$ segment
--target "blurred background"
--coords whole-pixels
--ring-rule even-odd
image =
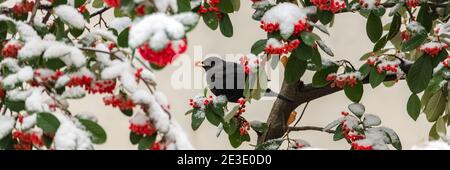
[[[366,112],[380,116],[383,125],[394,129],[398,134],[402,142],[404,149],[408,149],[412,146],[426,141],[428,137],[428,131],[431,125],[422,114],[416,122],[410,118],[406,110],[406,105],[410,92],[405,82],[401,81],[389,89],[383,86],[373,89],[367,84],[364,89],[364,95],[362,101],[366,108]],[[219,30],[211,31],[201,20],[195,29],[188,34],[189,49],[186,58],[178,60],[194,60],[194,46],[201,46],[203,55],[214,53],[223,56],[230,54],[250,53],[251,46],[256,41],[266,37],[264,31],[259,28],[259,23],[251,18],[253,11],[250,7],[252,1],[241,1],[241,9],[236,13],[230,15],[234,28],[234,35],[231,39],[223,37]],[[193,145],[197,149],[233,149],[229,143],[226,134],[216,138],[216,128],[205,121],[195,133],[190,126],[191,120],[190,116],[185,116],[185,112],[190,109],[188,100],[197,94],[202,93],[202,89],[176,89],[171,82],[171,76],[180,66],[175,63],[161,71],[157,72],[158,84],[157,88],[168,96],[171,104],[172,117],[181,124]],[[326,43],[333,51],[335,56],[332,60],[347,59],[358,67],[363,63],[358,60],[365,53],[371,51],[373,45],[368,38],[365,31],[366,19],[358,14],[350,13],[336,15],[333,28],[329,28],[330,36],[319,34]],[[71,101],[70,109],[75,113],[84,112],[92,113],[98,116],[100,124],[104,127],[108,134],[108,139],[105,144],[96,146],[96,149],[136,149],[137,147],[130,144],[129,139],[128,118],[112,107],[105,107],[102,101],[102,96],[96,95],[90,95],[85,100]],[[334,94],[312,101],[298,126],[304,126],[308,125],[324,127],[330,122],[340,117],[340,111],[348,111],[347,106],[350,102],[342,91]],[[291,138],[301,138],[311,143],[313,147],[332,149],[350,149],[349,145],[345,141],[334,142],[330,134],[314,131],[309,132],[291,132]],[[256,120],[265,122],[271,109],[274,100],[263,100],[249,104],[244,115],[248,120]],[[250,144],[256,144],[256,133],[251,132],[252,143],[244,143],[237,149],[254,149]],[[302,79],[305,83],[311,82],[312,73],[308,72]],[[201,76],[194,81],[204,81]],[[297,112],[301,113],[302,106],[297,108]],[[198,68],[192,67],[192,73]]]

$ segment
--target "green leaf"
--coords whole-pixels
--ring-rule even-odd
[[[367,22],[366,27],[366,31],[369,38],[374,43],[378,41],[382,35],[383,29],[382,23],[380,17],[374,14],[375,13],[370,13]]]
[[[291,57],[293,56],[301,60],[307,61],[307,60],[311,59],[312,55],[313,48],[303,43],[302,43],[291,53]]]
[[[417,35],[413,37],[408,41],[404,43],[403,43],[402,47],[402,51],[405,52],[413,50],[420,46],[426,39],[427,38],[426,35],[418,34]]]
[[[374,46],[373,51],[378,51],[384,48],[388,41],[387,36],[386,34],[385,36],[384,36],[378,40]]]
[[[364,64],[360,67],[358,71],[360,72],[362,77],[365,78],[367,76],[368,76],[372,69],[372,67],[366,63]]]
[[[241,136],[239,131],[236,131],[236,132],[230,135],[229,136],[229,141],[232,146],[232,147],[236,148],[240,146],[244,141],[250,141],[250,137],[249,134],[242,135]]]
[[[430,122],[434,122],[443,114],[447,104],[446,97],[443,93],[443,92],[439,90],[434,94],[433,95],[428,102],[424,110],[424,112],[426,115],[428,121]]]
[[[226,37],[232,37],[233,35],[233,26],[231,21],[228,15],[229,14],[223,14],[223,17],[221,21],[220,19],[220,30],[223,36],[224,35]]]
[[[239,127],[239,120],[237,118],[233,118],[227,123],[228,122],[224,122],[223,127],[226,133],[228,134],[232,134],[236,132]]]
[[[411,67],[408,74],[407,75],[407,83],[409,87],[412,92],[417,94],[421,92],[426,88],[432,77],[432,72],[433,70],[432,65],[431,58],[426,56],[421,56],[421,57],[417,59]]]
[[[224,118],[225,123],[226,122],[229,122],[236,114],[238,110],[240,107],[241,106],[236,105],[236,107],[235,105]]]
[[[191,7],[190,0],[177,0],[178,11],[181,13],[182,12],[187,12],[191,10]]]
[[[238,11],[240,9],[241,3],[240,5],[240,0],[231,0],[232,6],[233,4],[234,11]]]
[[[224,13],[233,13],[234,11],[233,2],[232,4],[231,0],[220,0],[219,4],[218,5],[220,11]]]
[[[151,136],[146,136],[142,138],[141,139],[138,144],[138,149],[141,150],[145,150],[150,148],[155,141],[157,136],[157,133],[156,133]]]
[[[433,20],[432,13],[428,13],[431,11],[427,3],[423,3],[422,2],[421,7],[417,15],[417,20],[425,29],[427,33],[431,31],[433,23]]]
[[[53,6],[57,6],[65,4],[67,4],[67,0],[57,0],[52,3]],[[101,0],[100,0],[100,1],[104,2]]]
[[[312,52],[311,59],[312,63],[316,66],[317,69],[321,69],[322,65],[322,59],[320,53],[317,49],[313,49]]]
[[[142,135],[139,135],[133,132],[130,132],[129,139],[130,137],[130,141],[133,145],[138,144],[143,137]]]
[[[401,25],[401,17],[400,15],[396,13],[393,18],[391,24],[387,38],[387,40],[391,40],[393,38],[399,33]]]
[[[206,106],[205,112],[206,118],[210,123],[216,126],[217,126],[221,123],[223,119],[222,118],[213,107],[208,105],[209,106]]]
[[[373,88],[374,88],[381,84],[384,80],[386,76],[386,72],[384,70],[382,73],[378,73],[378,71],[374,68],[372,67],[369,77],[369,82],[372,87]]]
[[[420,114],[421,106],[421,102],[419,98],[416,94],[412,93],[408,100],[407,106],[407,110],[410,117],[415,121],[416,121]]]
[[[265,133],[263,132],[267,131],[268,127],[267,123],[262,122],[258,121],[253,121],[249,123],[251,124],[250,125],[253,130],[260,134]]]
[[[62,68],[63,67],[67,66],[66,65],[61,59],[57,58],[53,58],[51,59],[47,59],[45,62],[46,67],[52,70],[56,70],[55,71]]]
[[[84,30],[85,29],[70,28],[69,30],[70,34],[76,38],[83,34]]]
[[[365,53],[363,56],[361,56],[359,60],[361,61],[365,61],[366,60],[370,57],[373,55],[371,54],[378,55],[382,54],[388,51],[390,50],[388,49],[380,49],[382,50],[371,52],[373,51]]]
[[[331,11],[327,11],[317,10],[317,15],[319,18],[320,22],[324,25],[326,25],[330,23],[333,19],[334,15]]]
[[[441,116],[436,122],[436,131],[437,133],[441,138],[445,138],[447,133],[447,129],[446,122]]]
[[[267,39],[262,39],[257,41],[252,45],[251,49],[251,53],[255,55],[257,55],[264,51],[265,47],[266,47]]]
[[[344,138],[344,131],[342,129],[342,124],[340,124],[340,125],[336,127],[335,132],[333,136],[333,139],[334,141],[338,141]]]
[[[11,133],[9,134],[4,137],[2,138],[4,139],[0,139],[0,149],[3,150],[13,150],[14,148],[14,141],[13,141]]]
[[[25,102],[23,101],[13,101],[7,98],[6,97],[4,105],[9,109],[12,111],[17,112],[21,112],[19,111],[25,110]]]
[[[347,86],[344,87],[344,91],[347,97],[352,101],[356,103],[359,103],[362,97],[363,93],[363,87],[362,82],[358,82],[355,86],[351,87],[347,85]]]
[[[338,69],[339,67],[335,65],[333,65],[333,66],[322,69],[316,72],[313,77],[312,82],[313,87],[317,87],[318,88],[327,86],[330,82],[326,80],[326,77],[331,73],[335,73]]]
[[[312,47],[315,43],[316,40],[321,40],[321,39],[318,35],[311,32],[304,31],[300,34],[302,41],[302,43],[306,43],[305,44]]]
[[[83,5],[86,1],[87,0],[74,0],[74,7],[77,8],[78,8]]]
[[[51,134],[55,134],[60,125],[60,123],[59,121],[53,114],[45,112],[41,112],[43,113],[38,113],[37,118],[37,126],[41,128],[44,132],[44,133]]]
[[[198,109],[194,109],[194,110],[191,117],[192,117],[192,119],[191,126],[194,131],[198,129],[203,122],[206,116],[205,117],[205,112],[202,111]]]
[[[436,124],[435,122],[431,128],[430,127],[429,135],[429,139],[430,141],[439,140],[440,137],[436,130]]]
[[[119,35],[117,39],[117,43],[119,44],[116,44],[120,47],[124,47],[124,48],[128,47],[128,40],[129,32],[129,28],[127,28],[123,30]]]
[[[103,7],[103,0],[94,0],[92,4],[93,7],[95,8],[99,8]]]
[[[92,143],[97,144],[101,144],[105,143],[107,139],[107,135],[105,131],[100,125],[93,121],[86,119],[84,119],[78,118],[79,122],[86,128],[86,131],[90,132],[91,136],[91,139]]]
[[[128,109],[124,110],[121,109],[120,111],[125,115],[129,117],[133,115],[133,110],[132,109]]]
[[[287,83],[291,84],[295,83],[300,80],[300,79],[305,72],[306,70],[307,62],[303,60],[301,60],[294,56],[290,56],[292,57],[289,57],[288,62],[287,62],[284,74],[284,80],[288,82]]]
[[[272,139],[265,142],[261,144],[256,147],[256,150],[278,150],[281,145],[284,141],[284,139],[282,138],[278,138],[276,139]]]
[[[334,55],[334,54],[330,48],[321,40],[318,40],[316,41],[318,46],[327,54],[328,54],[328,55],[333,57]]]
[[[219,22],[215,13],[212,12],[208,12],[203,15],[203,20],[204,22],[210,29],[215,30],[218,28],[219,24]]]

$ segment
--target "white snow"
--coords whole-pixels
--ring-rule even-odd
[[[106,40],[111,41],[115,43],[117,43],[117,36],[115,36],[112,32],[105,29],[97,29],[90,32],[101,37]]]
[[[312,10],[307,8],[300,8],[296,5],[291,3],[281,3],[274,7],[273,7],[265,13],[261,20],[262,21],[266,23],[277,23],[279,24],[280,32],[283,36],[284,37],[290,37],[294,30],[294,25],[300,20],[304,20],[307,18],[307,14],[314,12],[316,11],[313,8]]]
[[[29,25],[25,23],[21,22],[16,22],[16,28],[20,36],[20,38],[26,42],[36,39],[40,39],[40,38],[36,31]]]
[[[11,133],[12,129],[14,128],[15,120],[13,117],[7,116],[0,116],[0,139],[2,139]]]
[[[128,69],[129,65],[127,63],[115,60],[115,61],[110,64],[112,65],[102,70],[101,75],[102,79],[114,79],[118,77]]]
[[[55,87],[58,88],[65,86],[71,79],[69,76],[65,75],[61,76],[57,79],[57,80],[55,84]]]
[[[420,145],[416,145],[411,148],[411,150],[450,150],[450,145],[448,143],[440,141],[433,141]]]
[[[122,73],[120,77],[120,82],[121,80],[122,85],[128,92],[132,93],[138,90],[138,85],[135,78],[134,74],[128,71],[126,71]]]
[[[17,89],[12,89],[14,90],[7,91],[7,98],[12,101],[25,101],[31,94],[33,90],[34,89],[22,90],[24,91]]]
[[[169,110],[170,110],[170,106],[167,96],[163,93],[159,91],[155,91],[153,95],[154,95],[156,102],[160,104],[160,106],[161,106],[166,109]]]
[[[425,28],[419,23],[417,21],[414,21],[410,22],[410,23],[406,25],[407,30],[408,30],[414,33],[423,33],[425,32]]]
[[[359,103],[352,103],[354,104],[350,104],[348,107],[349,110],[353,113],[358,116],[362,116],[364,114],[365,110],[365,109],[364,105],[363,105]]]
[[[18,75],[18,79],[19,81],[24,82],[28,81],[32,79],[34,74],[33,69],[29,66],[25,66],[25,67],[19,70],[17,74]]]
[[[61,97],[65,99],[76,99],[84,97],[86,95],[86,91],[83,87],[77,86],[76,87],[68,88],[62,93]]]
[[[175,148],[172,149],[185,150],[190,150],[194,149],[185,133],[184,132],[182,128],[177,122],[173,121],[171,121],[170,128],[166,135],[168,141],[172,141],[175,142]]]
[[[18,51],[18,59],[20,59],[22,60],[31,58],[39,56],[45,51],[48,45],[48,42],[40,39],[32,39],[25,43],[23,47]]]
[[[90,134],[87,132],[77,127],[75,123],[68,117],[62,113],[56,112],[53,113],[57,117],[61,124],[56,133],[54,139],[54,146],[56,150],[89,150],[93,149],[92,143],[90,139]]]
[[[27,116],[23,118],[23,121],[20,127],[22,131],[23,130],[26,130],[31,128],[36,124],[37,120],[37,114],[34,114]]]
[[[70,53],[70,48],[66,45],[62,43],[60,43],[54,42],[56,43],[51,43],[45,51],[43,55],[43,57],[48,59],[57,58],[64,56]]]
[[[187,30],[191,27],[197,24],[198,21],[200,16],[198,14],[191,12],[185,12],[173,16],[173,18],[181,23],[185,26],[185,30]]]
[[[17,72],[21,69],[18,64],[17,59],[11,58],[4,58],[0,63],[0,67],[2,68],[6,67],[8,70],[13,72]]]
[[[38,113],[43,112],[50,111],[50,110],[47,104],[44,103],[41,93],[42,93],[42,90],[39,88],[37,88],[33,90],[31,94],[25,101],[25,107],[28,112],[34,113],[34,112]]]
[[[266,44],[266,47],[281,48],[283,47],[283,44],[278,40],[274,38],[270,38],[270,40],[269,38]]]
[[[150,71],[146,69],[143,69],[140,76],[142,76],[140,77],[146,81],[154,81],[156,80],[156,76]]]
[[[375,126],[377,126],[381,124],[381,120],[377,115],[369,114],[365,114],[363,121],[363,125],[366,127]]]
[[[438,29],[437,34],[440,38],[440,40],[448,44],[450,44],[450,21],[447,21],[447,23],[444,23],[437,26]]]
[[[85,25],[85,21],[82,14],[79,13],[74,7],[67,5],[60,5],[53,9],[55,14],[56,15],[67,24],[75,28],[80,29],[84,29]]]
[[[135,113],[133,117],[130,120],[130,124],[131,124],[139,126],[143,126],[147,124],[149,120],[149,119],[145,114],[141,112],[136,112],[138,113]]]
[[[141,20],[136,23],[134,23],[130,30],[129,37],[129,44],[131,48],[135,48],[148,41],[151,48],[156,51],[160,50],[165,47],[166,47],[169,40],[178,40],[184,37],[185,34],[184,25],[173,18],[161,13],[152,14],[147,16]]]
[[[153,2],[157,8],[159,12],[165,13],[169,8],[174,12],[176,13],[178,10],[177,0],[153,0]]]
[[[109,27],[114,29],[119,33],[120,33],[125,29],[131,25],[131,23],[132,23],[130,18],[128,17],[117,17],[119,18],[114,18],[109,25]]]

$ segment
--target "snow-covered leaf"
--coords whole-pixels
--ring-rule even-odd
[[[364,114],[365,110],[365,109],[364,105],[363,105],[359,103],[353,103],[349,105],[348,108],[353,114],[359,117],[360,117]]]
[[[370,114],[366,114],[364,117],[363,121],[363,125],[366,127],[377,126],[381,124],[381,119],[376,115]]]

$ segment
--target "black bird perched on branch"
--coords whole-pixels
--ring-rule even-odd
[[[206,71],[207,83],[212,93],[217,96],[224,95],[229,102],[234,102],[236,103],[239,99],[244,97],[245,82],[249,77],[245,72],[243,66],[237,63],[233,62],[228,62],[217,57],[209,57],[203,61],[195,63],[196,66],[202,67]],[[271,89],[267,88],[263,96],[276,96],[281,99],[290,102],[294,102],[286,97],[277,93],[273,92]],[[252,85],[249,86],[252,87]]]

